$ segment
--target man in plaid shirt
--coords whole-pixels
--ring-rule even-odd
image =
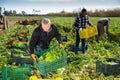
[[[87,11],[84,7],[81,11],[81,13],[79,13],[79,14],[76,18],[75,22],[74,22],[73,26],[76,30],[76,48],[75,53],[79,52],[78,51],[79,43],[80,43],[79,30],[81,30],[85,28],[86,28],[86,26],[87,24],[91,26],[93,25],[89,22],[88,15],[86,15]],[[85,51],[85,39],[81,39],[82,43],[82,53],[86,52]]]

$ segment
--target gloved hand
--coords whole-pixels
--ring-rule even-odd
[[[64,48],[63,44],[59,44],[59,46],[60,48]]]
[[[82,29],[83,28],[79,28],[80,32]]]
[[[33,52],[33,54],[31,54],[32,59],[36,62],[36,56]]]

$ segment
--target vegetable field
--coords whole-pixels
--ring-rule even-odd
[[[107,58],[116,58],[120,60],[120,18],[118,17],[111,17],[111,19],[109,29],[109,35],[105,34],[103,38],[101,39],[99,43],[97,42],[96,41],[95,37],[93,37],[89,39],[87,39],[88,49],[83,55],[81,51],[79,51],[78,54],[75,54],[75,53],[71,51],[71,47],[75,42],[75,31],[72,26],[73,23],[75,19],[74,17],[48,17],[51,19],[51,23],[55,24],[59,29],[59,30],[62,35],[63,36],[67,36],[68,39],[67,42],[63,42],[65,53],[66,51],[67,57],[67,65],[65,68],[64,72],[62,72],[62,73],[58,71],[56,72],[51,72],[52,76],[46,78],[51,80],[57,78],[55,77],[60,77],[64,79],[62,80],[120,80],[120,75],[114,76],[113,75],[107,76],[101,73],[97,73],[96,70],[96,62],[97,60],[101,60],[101,61]],[[9,48],[10,44],[9,42],[12,38],[16,31],[16,28],[20,25],[14,23],[18,21],[17,18],[20,19],[22,18],[16,17],[9,17],[9,24],[12,24],[9,28],[0,34],[0,79],[3,77],[1,76],[2,70],[1,72],[2,68],[3,65],[12,64],[10,56],[10,50]],[[29,41],[33,31],[38,25],[36,24],[32,25],[28,25],[29,32],[28,37],[28,43],[26,44],[29,44]],[[97,25],[97,21],[101,18],[99,17],[90,17],[90,21],[95,25]],[[52,46],[57,44],[57,43],[56,39],[53,39],[50,45]],[[43,18],[41,17],[37,17],[37,19]],[[31,18],[34,19],[34,17]],[[24,18],[23,16],[22,19]]]

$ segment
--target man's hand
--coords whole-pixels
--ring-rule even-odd
[[[32,59],[36,62],[36,55],[35,54],[31,54]]]
[[[59,44],[60,49],[61,48],[63,48],[65,47],[61,44]]]

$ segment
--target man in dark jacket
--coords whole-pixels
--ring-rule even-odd
[[[81,30],[87,27],[86,26],[88,23],[91,27],[92,25],[89,21],[88,15],[86,15],[87,11],[85,8],[83,8],[76,18],[75,22],[74,22],[73,26],[76,30],[76,48],[75,53],[79,52],[78,51],[78,49],[80,41],[79,30]],[[82,43],[82,53],[86,52],[85,51],[85,39],[81,39]]]
[[[37,49],[35,50],[40,52],[44,50],[49,48],[50,43],[53,38],[56,37],[56,38],[59,43],[59,47],[62,48],[63,48],[62,42],[61,35],[58,30],[56,26],[52,24],[51,23],[49,19],[48,18],[45,18],[41,19],[41,25],[35,29],[32,35],[30,42],[30,50],[31,56],[35,62],[36,60],[36,55],[34,53],[34,49]]]
[[[99,20],[97,24],[98,34],[96,38],[97,40],[97,42],[100,38],[101,37],[103,36],[105,31],[104,28],[106,25],[106,34],[108,34],[108,30],[110,19],[111,18],[103,18]]]

